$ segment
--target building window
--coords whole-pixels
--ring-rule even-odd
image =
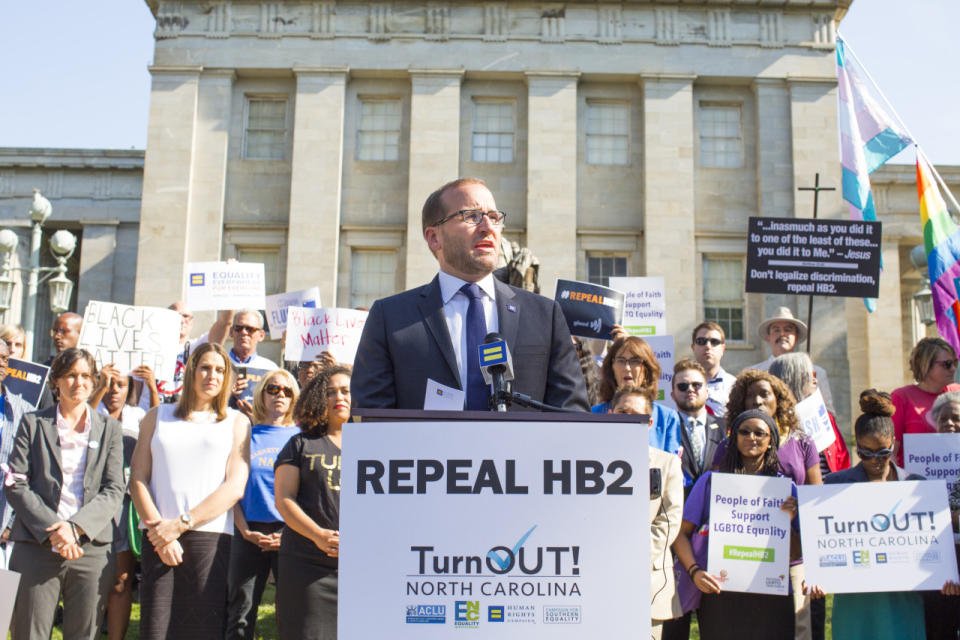
[[[397,265],[396,252],[391,250],[353,249],[351,253],[351,307],[364,307],[369,308],[375,300],[396,293],[396,281]]]
[[[514,161],[514,134],[515,130],[514,117],[514,104],[509,101],[478,101],[474,102],[473,116],[472,147],[471,160],[477,162],[510,163]]]
[[[741,108],[736,105],[720,105],[700,104],[700,166],[708,168],[739,168],[743,166],[743,145],[741,121]]]
[[[627,258],[625,257],[588,255],[587,260],[587,281],[591,283],[603,286],[609,286],[609,277],[622,277],[627,276]]]
[[[265,294],[270,295],[285,292],[281,286],[284,281],[283,267],[281,259],[281,252],[279,248],[267,247],[237,247],[237,261],[244,263],[264,263],[265,285]]]
[[[257,98],[249,98],[247,105],[247,120],[245,134],[244,158],[255,159],[284,159],[286,155],[286,128],[287,100],[283,99]]]
[[[401,121],[401,100],[379,100],[361,100],[361,105],[358,132],[357,149],[357,161],[397,161],[399,157],[399,152]]]
[[[628,154],[629,128],[628,103],[587,102],[586,140],[586,163],[598,165],[629,165]]]
[[[712,257],[704,256],[702,265],[703,269],[703,303],[705,320],[715,322],[721,326],[729,340],[740,341],[745,340],[744,327],[744,266],[742,258]]]

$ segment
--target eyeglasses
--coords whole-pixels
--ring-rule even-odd
[[[770,438],[770,433],[762,431],[756,431],[744,428],[741,428],[737,430],[738,435],[745,438],[754,438],[760,440],[764,440]]]
[[[478,225],[485,216],[492,226],[501,226],[504,222],[506,214],[505,212],[494,210],[487,212],[476,209],[467,209],[454,212],[442,218],[431,226],[439,226],[451,219],[458,216],[466,223],[472,225]]]
[[[241,325],[233,325],[232,330],[236,333],[246,333],[253,334],[260,330],[260,328],[251,326]]]
[[[694,341],[695,344],[699,346],[705,346],[708,344],[714,347],[724,344],[723,340],[716,338],[697,337]]]
[[[947,370],[954,369],[958,366],[958,359],[948,359],[944,360],[939,360],[934,362]]]
[[[691,388],[695,391],[700,391],[703,386],[703,383],[699,382],[685,383],[687,382],[680,382],[675,384],[679,391],[684,392]]]
[[[270,395],[282,395],[288,398],[292,398],[294,394],[293,389],[276,384],[268,384],[265,388],[265,392]]]
[[[632,368],[640,368],[643,364],[643,360],[640,358],[633,358],[627,359],[620,357],[614,359],[614,364],[623,367],[628,366]]]
[[[882,449],[877,451],[873,451],[859,447],[857,447],[856,452],[861,459],[866,459],[889,458],[893,453],[893,448],[888,448]]]

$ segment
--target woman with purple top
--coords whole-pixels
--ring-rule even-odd
[[[283,519],[275,507],[274,494],[274,465],[278,453],[299,430],[294,422],[293,409],[299,395],[299,386],[291,373],[281,369],[266,374],[257,387],[253,396],[254,425],[252,429],[250,452],[250,474],[243,498],[233,509],[235,530],[232,540],[228,584],[228,614],[226,638],[248,640],[254,638],[258,609],[268,576],[272,570],[276,579],[278,571],[278,557]]]
[[[767,372],[758,370],[744,370],[738,377],[730,393],[727,408],[727,415],[739,415],[742,411],[754,409],[762,411],[773,418],[778,427],[780,444],[777,453],[780,474],[789,477],[796,485],[823,484],[819,454],[813,441],[800,428],[795,411],[796,400],[790,389],[782,380]],[[814,637],[809,598],[803,595],[801,587],[804,575],[799,539],[791,543],[790,577],[794,595],[796,630],[796,640],[807,640]],[[726,451],[722,444],[718,449],[715,464]]]
[[[672,547],[682,571],[677,571],[679,593],[684,612],[696,609],[702,640],[788,640],[794,637],[794,610],[791,596],[785,596],[723,591],[719,579],[705,571],[708,543],[712,472],[708,472],[699,478],[686,501],[679,534]],[[719,464],[719,472],[765,476],[781,476],[777,454],[780,443],[780,432],[774,419],[763,411],[753,409],[741,413],[733,419],[725,453]],[[788,496],[781,507],[795,519],[797,512],[796,496]]]

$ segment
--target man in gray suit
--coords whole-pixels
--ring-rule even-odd
[[[588,411],[585,383],[562,313],[555,301],[502,283],[492,275],[497,263],[505,214],[497,210],[494,197],[481,179],[463,178],[444,185],[427,198],[422,211],[422,224],[425,241],[439,263],[440,273],[426,285],[375,302],[370,310],[355,360],[351,389],[354,407],[423,409],[428,379],[466,393],[465,409],[486,410],[489,391],[480,374],[478,346],[487,332],[498,332],[503,336],[512,355],[514,371],[513,389],[546,404]]]
[[[11,353],[9,345],[0,339],[0,486],[3,486],[6,476],[5,469],[12,449],[15,433],[24,414],[35,410],[33,405],[24,400],[20,396],[9,391],[3,382],[7,374],[7,367]],[[4,493],[0,490],[0,568],[7,569],[14,544],[10,539],[10,532],[14,517],[13,509],[7,501]]]

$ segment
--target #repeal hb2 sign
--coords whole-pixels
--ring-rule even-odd
[[[648,448],[646,428],[636,423],[590,424],[591,438],[582,439],[584,424],[541,422],[439,422],[344,424],[342,471],[341,534],[338,630],[339,638],[449,638],[453,629],[472,629],[485,638],[584,638],[621,637],[627,628],[635,638],[650,636],[650,546]]]
[[[874,298],[878,296],[880,263],[881,223],[876,221],[750,217],[748,225],[748,246],[745,291],[754,293],[807,294],[847,297]]]

